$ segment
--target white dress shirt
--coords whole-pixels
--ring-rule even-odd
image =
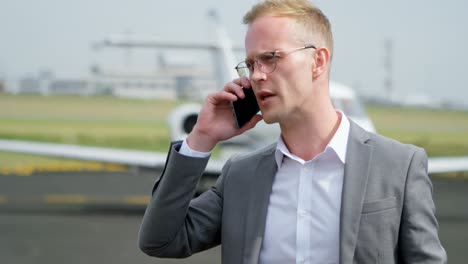
[[[342,117],[338,129],[323,152],[310,161],[305,161],[289,152],[281,137],[278,141],[275,156],[278,168],[273,184],[269,202],[265,228],[265,232],[259,259],[260,264],[311,263],[324,264],[339,263],[339,227],[340,221],[341,199],[347,143],[350,127],[349,120],[341,111],[337,111]],[[211,152],[198,152],[190,149],[184,139],[179,153],[190,156],[201,157],[208,157]]]
[[[281,138],[278,142],[275,156],[278,168],[273,184],[269,202],[264,237],[260,255],[259,263],[265,264],[282,263],[312,263],[323,264],[339,262],[339,232],[341,201],[347,142],[349,133],[350,122],[341,111],[342,118],[339,127],[324,151],[309,161],[305,161],[289,152]]]

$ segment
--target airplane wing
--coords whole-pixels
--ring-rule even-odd
[[[69,144],[43,143],[38,142],[0,139],[0,151],[5,151],[46,156],[60,158],[109,163],[129,166],[149,168],[159,169],[163,169],[166,162],[167,153],[160,153],[154,152],[119,149],[73,145]],[[220,174],[224,161],[211,158],[204,172],[210,174]]]
[[[133,36],[130,38],[124,35],[119,35],[115,34],[108,37],[102,41],[93,44],[93,47],[98,49],[103,48],[109,47],[122,48],[145,48],[152,49],[156,48],[165,49],[180,49],[185,50],[189,49],[194,50],[219,50],[221,46],[219,43],[215,42],[210,43],[206,42],[202,42],[190,41],[192,42],[172,41],[166,40],[151,36]],[[230,48],[234,51],[239,52],[244,51],[243,46],[237,45],[231,45]]]
[[[106,47],[125,48],[145,48],[180,49],[205,50],[217,50],[225,52],[225,55],[234,51],[244,51],[244,45],[233,45],[230,40],[221,21],[219,14],[214,10],[210,10],[207,15],[215,28],[216,38],[216,42],[199,42],[189,41],[191,42],[171,41],[163,40],[154,36],[146,35],[124,34],[114,34],[110,36],[102,41],[93,44],[93,47],[98,49]],[[232,63],[227,66],[232,67],[236,64]]]
[[[51,157],[110,163],[130,166],[160,169],[164,168],[167,156],[167,153],[158,153],[154,152],[107,148],[101,147],[94,147],[65,144],[47,143],[42,143],[29,141],[11,140],[0,139],[0,151],[6,151],[31,154],[47,156]],[[428,170],[429,174],[468,171],[468,156],[463,157],[440,157],[428,159]],[[209,174],[219,174],[225,161],[217,159],[210,159],[205,172]]]
[[[437,173],[457,172],[468,171],[468,157],[464,156],[466,157],[433,157],[428,158],[428,170],[430,174]]]

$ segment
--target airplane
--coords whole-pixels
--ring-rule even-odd
[[[66,144],[45,143],[17,140],[0,139],[0,151],[6,151],[80,160],[93,161],[118,164],[139,168],[163,169],[165,164],[167,153],[159,153],[143,151],[82,146]],[[223,84],[237,77],[234,68],[236,64],[233,46],[218,17],[215,12],[211,11],[210,16],[216,29],[217,43],[178,43],[148,39],[130,40],[116,36],[104,40],[99,45],[103,47],[138,48],[184,49],[207,50],[212,52],[215,57],[218,83]],[[234,153],[250,151],[276,141],[279,137],[280,130],[278,124],[268,125],[262,121],[255,128],[229,140],[220,143],[219,157],[211,158],[205,170],[205,176],[216,178],[220,173],[224,162]],[[363,128],[371,132],[377,132],[371,120],[367,115],[355,92],[351,87],[332,81],[330,85],[330,94],[334,105]],[[182,105],[171,112],[168,119],[172,141],[185,138],[193,127],[202,105],[195,103]],[[468,156],[464,157],[447,157],[429,158],[427,171],[431,174],[436,173],[457,172],[468,171]]]
[[[234,52],[242,49],[237,46],[234,46],[231,41],[215,10],[211,10],[207,13],[214,27],[216,41],[212,43],[202,43],[200,42],[188,43],[158,40],[151,37],[133,36],[130,38],[126,35],[112,35],[101,42],[94,45],[101,48],[108,47],[118,48],[163,49],[184,49],[210,51],[213,55],[216,67],[215,67],[218,86],[223,88],[224,84],[238,77],[233,65],[237,65]],[[278,124],[268,125],[262,121],[254,128],[241,135],[220,144],[220,157],[225,160],[235,152],[252,150],[264,146],[277,140],[280,134],[280,130]],[[362,105],[353,89],[337,82],[330,82],[330,94],[334,105],[362,127],[371,132],[376,132],[375,127],[370,119],[367,115]],[[185,138],[191,130],[196,121],[201,105],[197,104],[187,104],[177,108],[169,115],[169,125],[171,133],[171,141],[178,140]]]

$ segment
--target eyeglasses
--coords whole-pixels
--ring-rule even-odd
[[[279,50],[271,52],[266,52],[259,55],[253,60],[248,60],[240,62],[235,68],[240,77],[246,76],[250,77],[253,73],[255,67],[262,72],[268,74],[273,72],[276,68],[278,59],[286,56],[297,51],[311,48],[316,49],[315,45],[308,45],[306,46],[287,51],[279,51]]]

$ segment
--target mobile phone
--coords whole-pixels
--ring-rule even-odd
[[[244,99],[238,98],[238,100],[231,103],[233,112],[236,122],[237,127],[240,128],[248,122],[259,112],[259,108],[253,89],[243,89],[245,95]]]

